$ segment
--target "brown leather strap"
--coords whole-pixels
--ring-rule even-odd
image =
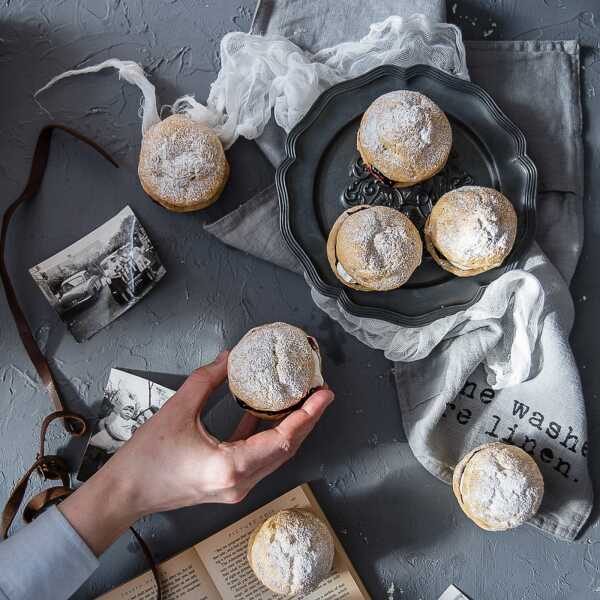
[[[132,527],[130,527],[130,530],[136,539],[143,552],[148,563],[150,564],[157,588],[156,590],[157,594],[157,600],[162,600],[162,587],[160,581],[160,576],[157,564],[153,557],[151,552],[148,546],[143,539],[139,533]]]
[[[49,425],[55,420],[69,418],[79,426],[77,431],[71,435],[79,436],[86,432],[86,423],[83,417],[64,411],[57,411],[47,416],[43,421],[40,432],[40,445],[35,461],[19,481],[11,493],[3,511],[0,531],[3,539],[7,538],[11,526],[22,502],[31,476],[36,472],[46,480],[60,480],[62,485],[48,489],[34,496],[25,507],[23,517],[26,522],[30,522],[40,512],[49,505],[64,499],[70,490],[70,482],[68,466],[62,457],[55,455],[45,455],[45,439]]]
[[[30,498],[23,510],[22,518],[26,523],[30,523],[49,506],[59,503],[72,493],[73,491],[70,487],[60,486],[55,486],[42,491]]]
[[[9,307],[12,313],[22,342],[36,370],[46,389],[54,407],[54,411],[65,411],[66,408],[60,396],[58,388],[48,363],[38,346],[19,303],[7,269],[5,257],[8,228],[12,218],[17,209],[24,203],[33,199],[40,188],[48,161],[51,140],[53,131],[59,129],[69,134],[92,147],[117,168],[117,164],[106,151],[93,141],[79,133],[67,127],[57,124],[52,124],[43,128],[38,138],[27,183],[20,196],[8,207],[3,216],[0,234],[0,274],[4,287]],[[65,425],[72,434],[73,423],[65,414]]]
[[[60,502],[72,492],[68,466],[61,456],[45,454],[45,441],[48,428],[55,419],[62,419],[65,427],[71,435],[78,437],[87,432],[87,424],[84,417],[67,409],[46,358],[38,346],[18,301],[6,263],[6,246],[9,224],[18,207],[35,197],[41,185],[48,161],[52,135],[55,130],[61,130],[90,146],[117,168],[117,164],[105,150],[92,140],[74,130],[59,124],[50,124],[42,129],[38,138],[27,183],[20,196],[8,207],[3,216],[0,234],[0,277],[3,283],[9,307],[14,319],[22,342],[50,398],[55,410],[44,419],[40,432],[40,443],[36,460],[15,486],[3,510],[0,530],[3,540],[8,537],[9,531],[23,501],[31,477],[35,471],[46,480],[60,481],[62,485],[51,487],[33,496],[23,510],[23,519],[29,523],[41,512],[50,505]],[[158,571],[149,548],[137,532],[131,528],[133,534],[140,545],[150,565],[157,584],[157,599],[161,600],[161,589]]]

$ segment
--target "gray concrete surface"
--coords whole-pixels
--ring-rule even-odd
[[[149,201],[139,188],[135,171],[140,139],[139,92],[118,82],[111,73],[66,82],[41,98],[52,117],[92,136],[109,149],[123,167],[117,171],[71,139],[57,135],[43,189],[35,204],[20,211],[10,239],[12,273],[29,319],[59,376],[67,398],[78,408],[94,415],[111,365],[153,375],[161,382],[173,385],[187,372],[233,343],[253,324],[279,319],[299,324],[318,337],[325,351],[325,370],[338,399],[294,460],[260,485],[240,506],[205,505],[145,519],[140,528],[160,559],[188,546],[300,482],[316,479],[315,491],[374,599],[435,599],[452,582],[475,599],[592,599],[600,597],[600,534],[597,508],[579,544],[556,543],[528,526],[507,534],[484,533],[467,521],[454,501],[450,489],[430,476],[413,459],[403,437],[388,364],[381,355],[362,346],[316,309],[301,279],[222,246],[204,233],[201,226],[272,181],[273,171],[252,142],[240,142],[229,152],[233,175],[219,206],[191,216],[170,214]],[[0,177],[3,208],[22,190],[37,132],[51,117],[32,100],[31,93],[59,71],[113,56],[141,61],[151,73],[163,104],[188,91],[204,100],[218,67],[218,42],[226,31],[249,28],[255,0],[101,0],[1,0],[0,9]],[[448,3],[449,17],[462,28],[466,39],[536,39],[579,38],[583,45],[583,92],[586,126],[586,245],[572,289],[578,310],[573,340],[589,407],[592,473],[597,475],[600,455],[598,391],[600,383],[597,332],[600,293],[598,277],[600,206],[597,200],[600,127],[600,4],[595,0],[462,0]],[[75,342],[34,285],[26,270],[114,215],[127,203],[135,210],[158,248],[168,275],[138,306],[82,346]],[[2,294],[0,304],[0,504],[33,457],[38,427],[49,406],[17,337]],[[124,535],[102,558],[101,567],[75,597],[89,599],[145,569],[142,555],[132,539]],[[237,411],[222,391],[207,421],[213,431],[222,434],[232,427]],[[81,452],[81,443],[67,440],[58,427],[52,433],[52,446],[61,447],[75,468]]]

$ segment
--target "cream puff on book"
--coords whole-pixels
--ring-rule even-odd
[[[254,531],[271,516],[285,509],[302,509],[312,512],[329,528],[334,544],[334,557],[331,572],[313,591],[301,596],[302,600],[370,600],[370,596],[363,584],[316,500],[308,484],[304,484],[295,488],[231,525],[159,565],[159,570],[163,587],[163,598],[182,600],[276,600],[284,597],[268,589],[256,578],[247,558],[248,543]],[[156,596],[156,588],[153,575],[149,571],[101,596],[101,600],[154,600]]]

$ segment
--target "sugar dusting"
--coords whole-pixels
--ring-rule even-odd
[[[439,209],[435,231],[435,244],[444,255],[454,257],[452,262],[461,268],[469,268],[469,261],[500,255],[504,256],[508,254],[514,242],[516,224],[507,218],[511,208],[506,198],[494,189],[474,186],[465,186],[445,194],[448,204]],[[460,256],[460,264],[456,261]]]
[[[375,166],[385,174],[391,168],[404,174],[406,181],[410,181],[421,173],[430,171],[446,161],[451,143],[451,129],[445,116],[436,104],[421,93],[404,90],[386,93],[373,102],[365,114],[359,132],[361,146],[371,155],[377,158]]]
[[[386,285],[402,285],[411,275],[422,259],[416,236],[413,237],[407,229],[410,223],[402,214],[393,209],[382,207],[372,207],[352,214],[343,224],[338,235],[344,238],[346,244],[351,243],[355,250],[355,255],[361,264],[361,269],[349,274],[358,281],[375,278],[385,280]]]
[[[487,522],[505,524],[510,528],[518,526],[528,520],[537,510],[541,501],[543,488],[538,485],[539,474],[532,465],[528,464],[514,455],[511,448],[496,444],[474,454],[469,461],[462,476],[461,489],[464,501],[468,503],[470,511],[477,517]],[[466,490],[463,484],[468,471],[472,482],[476,476],[476,485],[470,484]]]
[[[228,374],[231,386],[243,394],[242,400],[255,408],[265,410],[282,410],[302,400],[310,389],[323,384],[320,368],[320,359],[309,343],[306,334],[300,329],[284,323],[273,324],[256,328],[249,331],[232,350],[229,357]]]
[[[143,163],[139,166],[145,181],[152,189],[157,191],[162,199],[177,206],[192,205],[209,198],[217,192],[226,174],[226,165],[224,153],[220,141],[212,130],[202,126],[181,115],[174,115],[150,129],[144,138],[142,151]]]
[[[287,595],[299,593],[306,593],[314,589],[331,571],[334,553],[334,546],[331,534],[324,523],[309,511],[295,510],[285,510],[277,513],[265,522],[255,538],[251,551],[252,566],[260,580],[268,587]]]

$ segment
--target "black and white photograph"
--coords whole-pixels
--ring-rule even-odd
[[[67,248],[30,269],[30,274],[51,305],[58,313],[78,342],[85,341],[133,306],[150,291],[166,272],[146,232],[128,205],[114,217]]]
[[[85,481],[94,473],[128,440],[133,436],[136,430],[155,414],[174,393],[174,391],[143,378],[118,369],[113,368],[110,372],[97,422],[89,441],[78,474],[78,480]]]

